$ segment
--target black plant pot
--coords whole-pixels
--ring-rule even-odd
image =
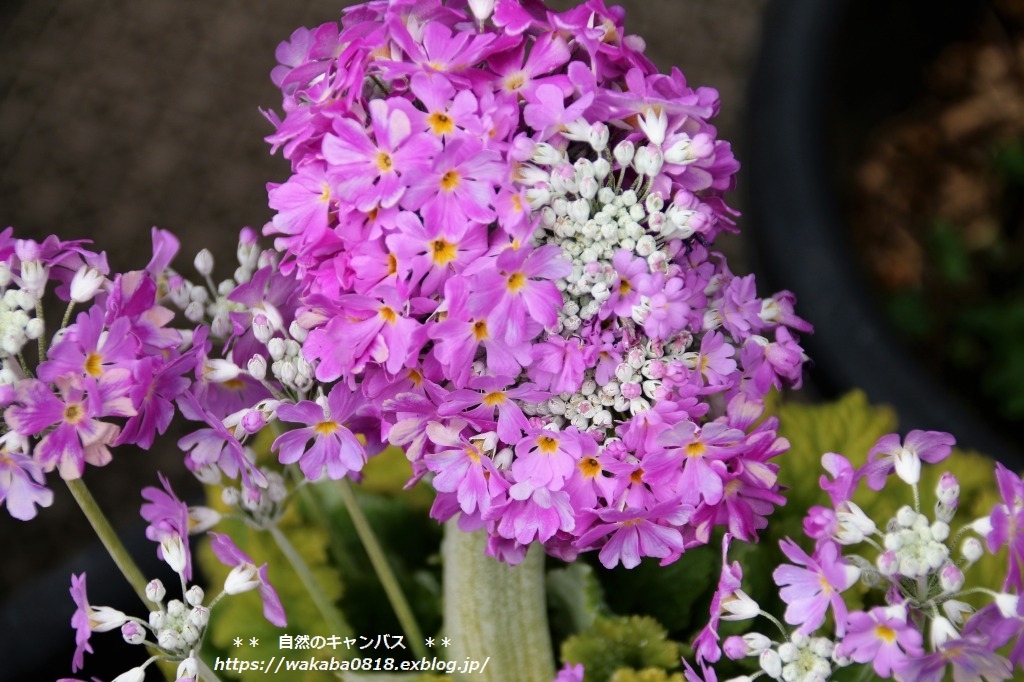
[[[798,312],[815,325],[815,333],[804,341],[814,364],[810,380],[827,396],[860,386],[873,401],[892,405],[898,412],[901,429],[937,429],[952,432],[961,446],[983,452],[1018,470],[1024,468],[1024,447],[999,436],[974,409],[941,384],[897,340],[871,295],[869,282],[857,264],[842,213],[836,171],[849,147],[871,124],[905,104],[926,60],[962,28],[980,3],[976,0],[949,0],[939,3],[922,0],[775,0],[767,10],[761,50],[752,85],[748,134],[747,201],[759,268],[772,289],[790,289],[798,296]]]

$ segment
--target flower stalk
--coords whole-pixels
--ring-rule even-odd
[[[424,644],[424,637],[408,602],[376,536],[366,517],[363,513],[347,480],[342,479],[337,484],[343,502],[351,518],[358,536],[366,551],[395,614],[407,637],[410,641],[410,647],[417,658],[427,657],[429,653]]]
[[[445,652],[450,661],[463,661],[469,659],[488,663],[471,679],[482,682],[550,682],[555,675],[553,654],[548,629],[545,594],[544,555],[535,546],[518,566],[511,566],[486,555],[487,536],[485,531],[465,532],[459,529],[455,520],[445,523],[445,537],[442,545],[444,596],[444,634],[452,644]]]
[[[344,618],[328,597],[305,561],[286,536],[277,525],[270,524],[269,531],[275,542],[290,564],[329,628],[333,632],[350,632],[351,630]]]
[[[145,592],[147,581],[107,518],[102,511],[83,480],[79,478],[66,480],[67,486],[79,506],[89,521],[94,531],[121,572],[139,597],[150,610],[159,607],[148,599]]]

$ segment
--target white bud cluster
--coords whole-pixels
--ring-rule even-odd
[[[542,241],[559,246],[572,265],[571,274],[555,283],[563,293],[564,303],[554,332],[573,332],[600,314],[603,305],[616,294],[629,293],[629,283],[622,280],[612,261],[617,252],[624,250],[647,262],[648,273],[667,272],[672,256],[673,240],[687,239],[708,225],[711,216],[692,195],[682,191],[666,206],[665,196],[651,190],[651,180],[660,173],[663,163],[662,153],[656,144],[636,145],[629,141],[619,142],[609,155],[606,148],[608,132],[580,120],[569,126],[567,138],[588,144],[596,157],[571,160],[567,151],[545,143],[536,145],[529,163],[519,168],[518,181],[527,186],[526,197],[532,209],[539,212]],[[632,170],[637,179],[633,187],[622,187],[627,170]],[[644,311],[639,309],[632,317],[643,317]],[[612,165],[613,160],[619,169],[616,175]]]
[[[34,316],[36,305],[38,300],[34,294],[22,288],[10,288],[4,290],[0,298],[0,351],[5,356],[16,356],[28,342],[39,338],[44,333],[44,325],[43,320]]]
[[[268,481],[266,488],[238,488],[230,486],[222,487],[221,498],[225,505],[237,509],[240,516],[244,517],[247,523],[258,528],[268,528],[279,520],[284,511],[284,502],[287,496],[288,492],[284,479],[279,472],[269,470],[262,470]]]
[[[926,576],[939,570],[948,562],[950,553],[945,541],[949,536],[949,525],[942,521],[930,523],[927,517],[908,506],[903,506],[889,523],[884,539],[885,549],[894,553],[899,575],[909,578],[916,578]]]
[[[787,641],[777,644],[765,636],[757,634],[743,636],[743,642],[745,649],[741,655],[757,658],[760,669],[768,678],[790,682],[823,682],[830,678],[835,668],[846,667],[850,662],[839,657],[834,641],[824,637],[810,637],[794,632]]]
[[[621,417],[635,415],[650,409],[662,396],[662,382],[672,362],[683,362],[692,338],[689,334],[681,334],[668,343],[658,340],[651,340],[630,349],[616,368],[613,376],[602,384],[597,381],[595,371],[588,369],[584,374],[584,380],[577,393],[563,393],[541,404],[521,403],[522,410],[528,415],[547,417],[556,428],[573,426],[582,431],[606,429],[611,437],[614,423]]]

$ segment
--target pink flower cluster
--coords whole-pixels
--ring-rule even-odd
[[[713,667],[723,652],[730,658],[757,657],[763,673],[774,679],[830,679],[836,669],[854,664],[870,664],[876,676],[898,680],[940,682],[952,672],[953,679],[1012,680],[1015,669],[1024,669],[1024,606],[1021,602],[1024,492],[1024,480],[997,463],[995,475],[1002,499],[985,517],[970,521],[955,535],[949,528],[961,501],[958,479],[947,471],[935,488],[934,519],[922,513],[918,485],[922,463],[936,464],[949,457],[954,440],[949,433],[912,430],[904,439],[896,434],[884,435],[870,451],[868,463],[856,469],[844,456],[829,452],[821,458],[827,473],[819,482],[831,501],[831,507],[813,506],[804,519],[804,533],[814,549],[809,553],[788,538],[780,543],[788,562],[777,567],[772,576],[787,607],[783,619],[796,630],[787,633],[778,621],[782,641],[755,632],[727,638],[721,648],[718,643],[719,620],[741,620],[767,614],[741,589],[742,572],[738,562],[728,563],[729,534],[723,540],[723,568],[709,623],[693,643],[705,682],[716,679]],[[886,523],[875,523],[851,498],[862,481],[878,492],[898,478],[913,487],[914,506],[904,506]],[[983,537],[993,555],[1008,546],[1009,563],[1000,592],[970,584],[968,571],[984,555]],[[872,593],[856,595],[857,608],[849,608],[844,593],[860,580]],[[986,595],[992,601],[978,610],[964,600],[969,595]],[[688,680],[702,679],[687,663]]]
[[[799,385],[804,355],[792,331],[811,331],[795,314],[789,292],[759,299],[752,278],[735,276],[709,245],[722,229],[733,229],[731,211],[721,198],[739,165],[709,122],[719,107],[715,90],[690,87],[678,69],[662,75],[643,54],[643,42],[624,31],[622,10],[591,0],[568,12],[551,12],[539,2],[375,1],[348,8],[341,23],[297,30],[278,50],[272,78],[284,94],[283,116],[267,113],[277,129],[268,139],[293,165],[288,181],[267,186],[275,216],[265,229],[282,255],[278,276],[294,278],[294,325],[286,314],[271,329],[267,343],[294,350],[283,385],[312,398],[262,407],[260,415],[305,426],[274,444],[283,462],[298,462],[307,477],[356,475],[369,453],[352,434],[404,447],[416,478],[429,477],[438,493],[432,514],[441,521],[457,516],[462,529],[487,528],[491,554],[516,563],[533,541],[565,559],[598,548],[605,565],[636,565],[644,555],[672,562],[690,545],[706,543],[714,526],[727,525],[735,536],[752,540],[781,501],[772,459],[787,448],[771,419],[761,420],[763,397],[771,388]],[[251,356],[234,348],[234,364],[246,368]],[[282,356],[254,348],[271,365]]]
[[[185,375],[195,365],[184,334],[168,326],[175,315],[159,303],[158,280],[178,248],[177,241],[168,233],[154,229],[154,254],[146,269],[111,276],[104,254],[88,250],[83,242],[64,242],[52,236],[41,243],[15,238],[10,228],[0,233],[0,319],[4,337],[0,363],[0,407],[4,408],[0,450],[0,498],[14,517],[25,520],[35,517],[37,506],[49,506],[53,496],[44,483],[44,473],[56,470],[63,479],[79,479],[87,463],[101,467],[111,461],[110,447],[131,443],[148,449],[157,435],[165,432],[174,414],[173,401],[190,385]],[[45,332],[43,301],[50,288],[67,306],[62,327],[50,338]]]

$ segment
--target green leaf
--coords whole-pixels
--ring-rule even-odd
[[[670,674],[664,670],[659,668],[650,668],[639,670],[627,669],[623,668],[615,671],[608,682],[685,682],[683,674],[678,672]]]
[[[584,665],[587,682],[608,682],[618,670],[624,668],[640,670],[648,668],[659,668],[665,670],[678,669],[680,658],[680,645],[668,639],[665,629],[655,619],[644,616],[629,616],[627,617],[597,618],[590,629],[566,640],[561,646],[561,659],[567,663]]]
[[[546,577],[546,585],[549,608],[549,623],[551,630],[559,635],[556,639],[563,639],[568,636],[590,628],[597,617],[607,613],[607,607],[604,603],[603,593],[594,571],[588,564],[579,561],[548,571]]]
[[[680,636],[704,625],[706,621],[706,609],[698,606],[710,602],[711,595],[716,588],[720,566],[720,548],[711,546],[699,546],[686,551],[676,562],[662,567],[656,559],[645,558],[636,568],[628,569],[621,566],[612,569],[596,568],[605,592],[607,603],[613,612],[623,614],[639,614],[653,617],[675,636]],[[684,584],[688,589],[679,589]]]
[[[824,472],[821,463],[822,454],[831,452],[844,455],[856,466],[866,461],[867,453],[879,437],[895,431],[897,424],[896,413],[889,407],[871,405],[863,391],[853,390],[834,402],[813,405],[793,402],[782,403],[777,409],[780,425],[779,434],[790,441],[790,450],[780,458],[779,482],[786,488],[787,505],[776,514],[801,517],[812,505],[828,503],[828,496],[820,489],[819,478]]]

